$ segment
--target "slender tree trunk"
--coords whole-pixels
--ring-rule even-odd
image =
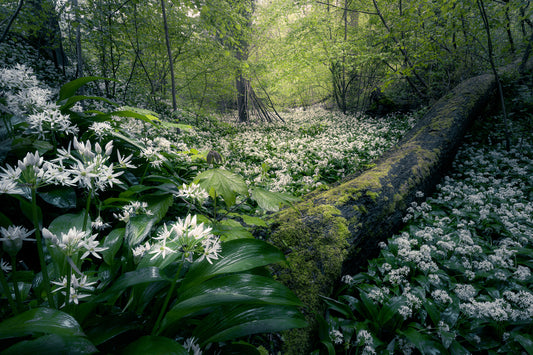
[[[23,0],[20,0],[20,1],[15,11],[9,20],[9,21],[0,39],[0,43],[4,41],[14,21],[18,15],[23,5]]]
[[[75,12],[76,32],[76,50],[77,66],[76,77],[79,78],[84,76],[83,71],[83,67],[84,65],[82,53],[81,36],[81,26],[79,12],[78,0],[73,0],[73,8]]]
[[[163,19],[165,38],[167,49],[168,59],[170,68],[171,84],[171,89],[172,101],[173,111],[177,111],[176,92],[175,80],[174,71],[174,67],[169,35],[167,20],[165,5],[165,0],[161,0],[161,3]]]
[[[500,101],[502,106],[503,118],[505,134],[506,149],[510,151],[510,139],[509,135],[507,115],[502,86],[494,61],[493,51],[493,47],[489,23],[484,4],[483,0],[477,0],[477,2],[484,25],[485,30],[487,35],[488,51],[489,59],[493,74],[494,74],[498,89]]]

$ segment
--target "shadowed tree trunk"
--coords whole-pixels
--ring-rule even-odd
[[[472,121],[495,95],[496,81],[494,75],[486,74],[464,81],[450,93],[433,105],[431,109],[397,145],[376,162],[375,167],[325,191],[317,191],[307,196],[304,201],[271,217],[269,227],[265,230],[256,230],[256,235],[264,237],[287,254],[287,264],[276,268],[274,272],[278,279],[291,288],[303,302],[311,325],[308,329],[291,330],[285,335],[286,345],[285,354],[308,354],[311,350],[315,314],[322,314],[323,307],[319,295],[330,296],[336,283],[343,274],[357,274],[370,258],[378,255],[378,243],[397,233],[403,224],[402,220],[407,208],[413,202],[418,191],[430,192],[449,166],[459,146],[465,131]],[[511,74],[517,70],[505,69]]]

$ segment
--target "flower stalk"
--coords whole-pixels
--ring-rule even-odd
[[[43,277],[44,286],[48,302],[51,308],[56,308],[54,300],[51,291],[50,282],[48,273],[48,269],[45,261],[44,254],[42,239],[40,229],[37,213],[36,194],[36,188],[32,186],[31,190],[32,204],[32,215],[35,232],[36,241],[38,252],[39,260]]]

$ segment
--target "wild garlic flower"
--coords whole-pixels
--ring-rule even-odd
[[[69,303],[79,304],[79,300],[91,296],[87,293],[80,293],[80,291],[94,291],[94,284],[96,284],[96,281],[92,282],[88,282],[86,275],[82,274],[78,280],[75,274],[71,274],[71,282],[69,296]],[[56,292],[60,291],[64,295],[66,296],[67,278],[68,277],[64,276],[58,281],[51,281],[51,283],[60,286],[56,288],[51,292]]]
[[[115,218],[126,223],[128,223],[131,217],[144,214],[147,215],[153,215],[152,211],[148,209],[148,204],[145,202],[133,201],[128,204],[122,207],[122,213],[118,214],[113,214]]]
[[[186,339],[183,345],[189,354],[192,352],[193,355],[201,355],[202,353],[202,351],[200,347],[197,342],[197,340],[195,337],[191,337]]]
[[[12,271],[12,267],[8,262],[3,260],[4,259],[0,259],[0,269],[6,273],[10,273],[8,272]]]
[[[28,130],[29,133],[36,134],[39,139],[48,139],[52,134],[63,133],[69,135],[76,135],[79,130],[77,126],[72,124],[69,116],[64,115],[57,109],[50,110],[46,110],[32,114],[26,119],[29,125]]]
[[[197,216],[188,215],[185,219],[179,219],[168,227],[165,223],[158,233],[157,237],[152,238],[158,242],[153,244],[151,249],[148,253],[153,255],[150,260],[154,260],[160,256],[164,259],[168,255],[180,252],[188,262],[207,260],[210,264],[215,260],[219,259],[220,255],[221,247],[219,238],[215,236],[211,233],[212,229],[206,226],[202,223],[197,224]]]
[[[108,132],[112,131],[112,127],[110,123],[108,122],[94,122],[89,126],[89,130],[93,132],[97,139],[100,141],[105,137]]]
[[[111,227],[112,226],[108,223],[104,222],[104,220],[100,217],[102,216],[98,216],[95,221],[91,222],[91,225],[92,229],[99,231],[101,231],[107,228]]]
[[[8,228],[0,227],[0,234],[3,236],[0,239],[3,243],[3,248],[8,254],[12,255],[16,255],[21,249],[24,241],[35,241],[35,239],[28,238],[35,230],[28,231],[25,227],[21,226],[9,226]]]
[[[68,149],[58,149],[58,158],[54,159],[55,162],[61,164],[67,164],[67,169],[70,173],[72,177],[71,182],[96,194],[97,192],[106,190],[107,188],[120,183],[119,176],[124,173],[121,171],[115,171],[115,166],[108,161],[113,150],[113,141],[108,142],[103,148],[99,143],[94,143],[94,150],[91,141],[81,142],[76,137],[69,143]],[[75,151],[70,151],[72,146]]]
[[[333,329],[329,331],[329,337],[331,341],[335,344],[342,344],[344,341],[343,333],[336,329]]]
[[[70,257],[81,252],[83,252],[81,259],[86,259],[90,254],[97,258],[102,258],[98,253],[108,248],[106,247],[99,247],[99,243],[96,239],[97,235],[90,236],[88,232],[79,230],[75,227],[71,227],[67,233],[61,232],[59,236],[52,233],[46,228],[42,228],[42,236],[49,242],[49,246],[53,248],[57,248],[62,251],[66,255]]]
[[[143,245],[140,245],[136,247],[132,250],[134,261],[135,264],[138,264],[142,258],[147,252],[151,250],[152,247],[149,242],[147,242]]]
[[[198,201],[199,203],[203,203],[203,201],[209,197],[209,195],[206,190],[202,188],[199,184],[193,183],[189,185],[183,184],[182,186],[175,195],[177,197],[181,197],[186,199],[190,199]]]

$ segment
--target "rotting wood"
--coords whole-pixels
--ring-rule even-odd
[[[312,193],[296,206],[281,211],[270,218],[269,228],[256,231],[256,235],[264,238],[284,251],[287,257],[287,264],[275,268],[274,273],[278,279],[291,288],[304,303],[310,327],[286,332],[284,354],[308,354],[311,350],[315,315],[323,312],[320,295],[330,296],[341,275],[348,273],[353,275],[366,265],[367,261],[378,254],[378,243],[398,232],[402,225],[402,219],[411,203],[416,200],[417,190],[429,194],[450,165],[461,142],[464,133],[475,117],[481,113],[495,93],[496,83],[493,75],[485,74],[464,81],[448,94],[436,102],[411,131],[392,149],[377,161],[375,167],[360,174],[326,191]],[[517,72],[514,67],[501,70],[507,75]]]

